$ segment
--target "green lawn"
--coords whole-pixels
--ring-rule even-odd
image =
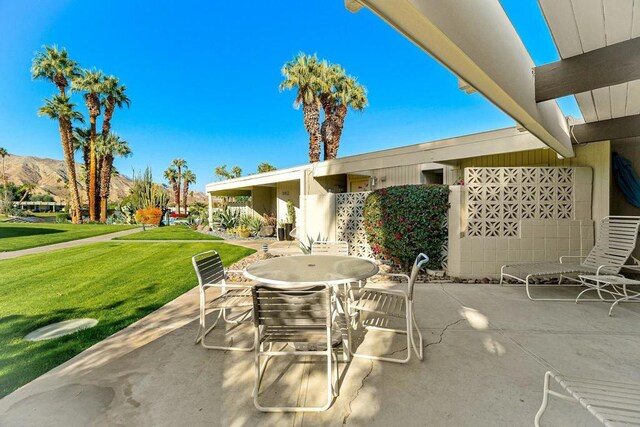
[[[0,252],[12,251],[58,243],[106,234],[114,232],[126,230],[135,227],[131,226],[96,224],[64,224],[42,223],[31,224],[13,223],[0,223]]]
[[[197,279],[191,263],[191,256],[210,249],[218,250],[226,266],[254,252],[250,249],[221,243],[124,243],[109,242],[93,244],[42,254],[1,261],[0,300],[0,397],[9,393],[172,300],[197,284]],[[30,331],[54,322],[83,317],[99,319],[98,326],[68,336],[42,342],[28,342],[21,339]]]
[[[169,226],[147,229],[146,231],[133,234],[117,238],[117,240],[223,240],[216,236],[207,235],[193,230],[187,226],[177,225]]]

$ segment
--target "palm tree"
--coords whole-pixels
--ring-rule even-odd
[[[182,199],[184,212],[187,213],[187,205],[189,190],[189,185],[196,183],[196,175],[192,171],[187,169],[183,174],[182,178],[183,182]]]
[[[109,133],[107,137],[99,136],[97,140],[97,150],[100,155],[100,209],[99,221],[105,223],[107,219],[107,209],[108,199],[110,192],[110,185],[113,169],[113,164],[115,157],[126,157],[132,154],[128,142],[124,140],[115,134]]]
[[[2,157],[2,169],[3,191],[3,198],[0,207],[2,207],[2,212],[6,212],[8,208],[7,204],[8,200],[8,194],[7,196],[8,187],[7,189],[8,183],[6,178],[5,169],[5,157],[10,155],[8,151],[4,148],[0,146],[0,157]]]
[[[176,207],[180,198],[180,188],[177,184],[177,179],[178,173],[176,169],[172,166],[171,166],[164,171],[164,178],[168,181],[172,188],[174,194],[174,198],[176,202]]]
[[[66,95],[55,95],[50,99],[45,99],[45,105],[39,109],[38,114],[47,116],[49,118],[58,120],[62,146],[67,170],[67,180],[71,195],[71,213],[73,223],[79,223],[82,221],[80,209],[80,200],[78,191],[74,157],[72,122],[76,120],[82,122],[83,118],[81,113],[75,111],[75,104],[71,103],[70,98]]]
[[[66,95],[66,90],[69,85],[69,81],[79,76],[80,72],[78,63],[70,59],[68,53],[64,48],[60,49],[56,45],[51,46],[44,46],[44,50],[35,54],[32,65],[31,72],[34,79],[42,79],[52,82],[58,89],[60,94],[47,101],[45,106],[40,109],[39,114],[58,119],[67,172],[68,186],[72,195],[71,200],[72,211],[71,213],[73,222],[78,223],[82,221],[75,169],[75,161],[73,155],[73,148],[69,145],[73,138],[71,133],[73,119],[81,120],[82,116],[74,110],[74,106]]]
[[[23,192],[22,196],[19,201],[18,204],[22,203],[24,201],[31,195],[33,191],[36,187],[34,184],[30,183],[24,183],[20,188]]]
[[[294,105],[296,108],[302,105],[304,126],[309,135],[309,157],[311,164],[320,160],[320,146],[321,140],[320,121],[320,101],[319,97],[322,87],[321,78],[322,70],[322,66],[316,55],[307,55],[303,53],[299,53],[292,61],[286,63],[281,70],[285,80],[280,85],[280,90],[291,89],[297,89],[297,93]]]
[[[97,191],[98,174],[97,163],[96,141],[97,133],[96,126],[97,118],[101,112],[102,101],[104,89],[104,76],[101,71],[93,70],[83,70],[81,76],[73,80],[72,86],[75,91],[84,92],[85,102],[89,113],[90,125],[90,143],[89,182],[89,214],[92,221],[98,221],[98,215],[99,195]]]
[[[187,168],[185,160],[177,158],[172,161],[172,166],[176,168],[177,172],[177,187],[178,189],[176,203],[177,209],[177,213],[180,213],[181,202],[180,195],[180,190],[182,183],[182,175],[183,169]]]
[[[359,111],[363,111],[368,104],[365,87],[359,84],[355,78],[348,76],[343,72],[336,75],[333,84],[333,89],[328,97],[331,107],[327,117],[327,109],[325,106],[325,121],[322,126],[323,134],[323,138],[325,142],[325,160],[335,159],[336,158],[347,113],[349,108]]]
[[[90,158],[90,149],[91,133],[90,128],[84,127],[75,127],[73,133],[73,152],[81,151],[84,164],[84,175],[80,177],[84,184],[87,200],[89,200],[89,180]]]
[[[104,79],[104,96],[103,100],[104,114],[102,126],[102,136],[105,137],[109,134],[111,126],[111,121],[116,107],[121,108],[125,105],[129,107],[131,102],[126,93],[126,86],[119,84],[119,79],[113,76],[109,76]]]
[[[61,95],[65,95],[66,88],[69,86],[69,80],[72,80],[80,76],[79,64],[69,58],[67,50],[63,48],[59,49],[55,44],[51,46],[44,46],[44,51],[40,52],[36,52],[32,65],[31,71],[34,79],[44,79],[50,81],[56,85]]]

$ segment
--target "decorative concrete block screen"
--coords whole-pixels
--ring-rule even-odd
[[[519,237],[520,220],[551,220],[574,219],[574,168],[534,167],[506,167],[502,168],[465,168],[466,199],[468,220],[467,237]]]
[[[363,209],[366,198],[370,192],[354,192],[352,193],[340,193],[336,194],[336,236],[337,240],[348,242],[349,246],[350,255],[367,258],[374,258],[372,251],[367,241],[364,225],[364,220]]]

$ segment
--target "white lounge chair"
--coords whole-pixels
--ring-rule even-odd
[[[578,403],[605,426],[640,425],[640,384],[614,382],[607,380],[598,380],[586,378],[567,377],[549,371],[545,373],[542,405],[534,418],[534,427],[540,427],[540,420],[546,409],[549,395]],[[552,377],[566,393],[565,394],[550,390],[550,381]]]
[[[349,256],[349,246],[348,242],[342,241],[316,241],[312,243],[311,250],[311,255],[336,255]]]
[[[235,284],[227,283],[226,280],[228,272],[243,273],[237,270],[225,270],[219,255],[215,250],[211,250],[192,256],[192,262],[198,278],[200,303],[199,324],[195,344],[199,343],[205,348],[210,349],[248,351],[253,350],[253,346],[249,347],[243,347],[207,344],[205,340],[206,335],[217,325],[221,318],[227,323],[237,324],[249,321],[253,306],[253,301],[251,291],[251,285],[245,284]],[[217,317],[213,324],[207,327],[206,322],[207,311],[218,311]],[[220,294],[208,302],[206,292],[210,288],[219,289]],[[228,310],[240,311],[232,317],[228,317]]]
[[[342,343],[346,355],[348,351],[343,341],[333,337],[334,327],[334,319],[338,315],[336,311],[335,296],[331,286],[327,284],[306,288],[298,284],[276,287],[257,284],[253,289],[255,333],[255,384],[253,392],[255,408],[265,412],[316,412],[328,409],[337,395],[338,374],[337,369],[337,357],[334,350]],[[271,357],[294,357],[314,356],[326,358],[326,402],[321,406],[310,407],[294,406],[263,406],[259,401],[260,388],[265,369]],[[274,344],[284,346],[279,349],[273,349]],[[261,358],[266,358],[262,364]],[[334,365],[336,371],[334,380]]]
[[[406,363],[410,360],[413,349],[419,359],[423,361],[423,339],[415,317],[413,292],[418,273],[426,264],[430,260],[426,254],[419,254],[415,261],[411,271],[411,275],[388,273],[379,273],[380,276],[399,277],[406,279],[408,287],[407,291],[401,290],[364,287],[361,291],[359,297],[355,298],[350,294],[347,304],[347,311],[349,315],[359,313],[359,321],[365,329],[378,330],[396,333],[405,334],[407,342],[407,354],[405,358],[396,358],[358,353],[353,352],[350,347],[351,354],[355,357],[398,363]],[[363,324],[363,316],[372,315],[376,317],[403,319],[406,325],[404,329],[389,327],[385,323],[372,325]],[[418,342],[414,338],[414,326],[418,337]],[[349,346],[351,347],[352,339],[349,335]]]
[[[559,258],[559,262],[549,262],[503,265],[501,269],[500,285],[504,284],[505,278],[513,279],[525,285],[527,295],[530,300],[553,301],[575,301],[575,298],[534,298],[531,294],[530,289],[532,279],[543,277],[556,276],[560,279],[557,285],[562,285],[563,278],[573,282],[575,286],[581,286],[578,274],[618,274],[630,257],[634,260],[635,264],[630,265],[637,268],[640,262],[631,256],[636,245],[640,223],[640,216],[608,216],[603,219],[596,240],[595,245],[587,256],[563,256]],[[584,259],[581,263],[569,263],[565,261],[571,259]]]

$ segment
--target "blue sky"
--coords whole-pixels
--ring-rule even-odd
[[[307,162],[308,138],[302,124],[302,112],[293,108],[294,93],[278,91],[281,66],[298,52],[317,53],[320,57],[340,64],[368,88],[370,106],[363,113],[349,112],[338,155],[343,156],[514,125],[511,119],[479,95],[467,95],[457,89],[457,78],[366,9],[354,15],[345,9],[343,0],[255,2],[236,2],[170,1],[123,1],[93,2],[70,0],[0,0],[0,144],[14,154],[62,158],[56,123],[35,114],[43,99],[54,92],[53,85],[31,79],[29,69],[34,52],[47,43],[66,47],[73,58],[86,68],[94,67],[119,77],[127,86],[132,108],[116,111],[112,129],[131,143],[134,156],[115,162],[120,172],[130,175],[132,170],[151,166],[157,181],[173,158],[183,158],[197,175],[197,190],[214,179],[213,170],[218,164],[239,165],[247,173],[255,172],[257,164],[266,161],[281,169]],[[537,65],[559,59],[535,0],[503,0],[504,7]],[[573,99],[560,100],[564,113],[581,116]],[[75,95],[81,113],[87,114],[81,96]]]

